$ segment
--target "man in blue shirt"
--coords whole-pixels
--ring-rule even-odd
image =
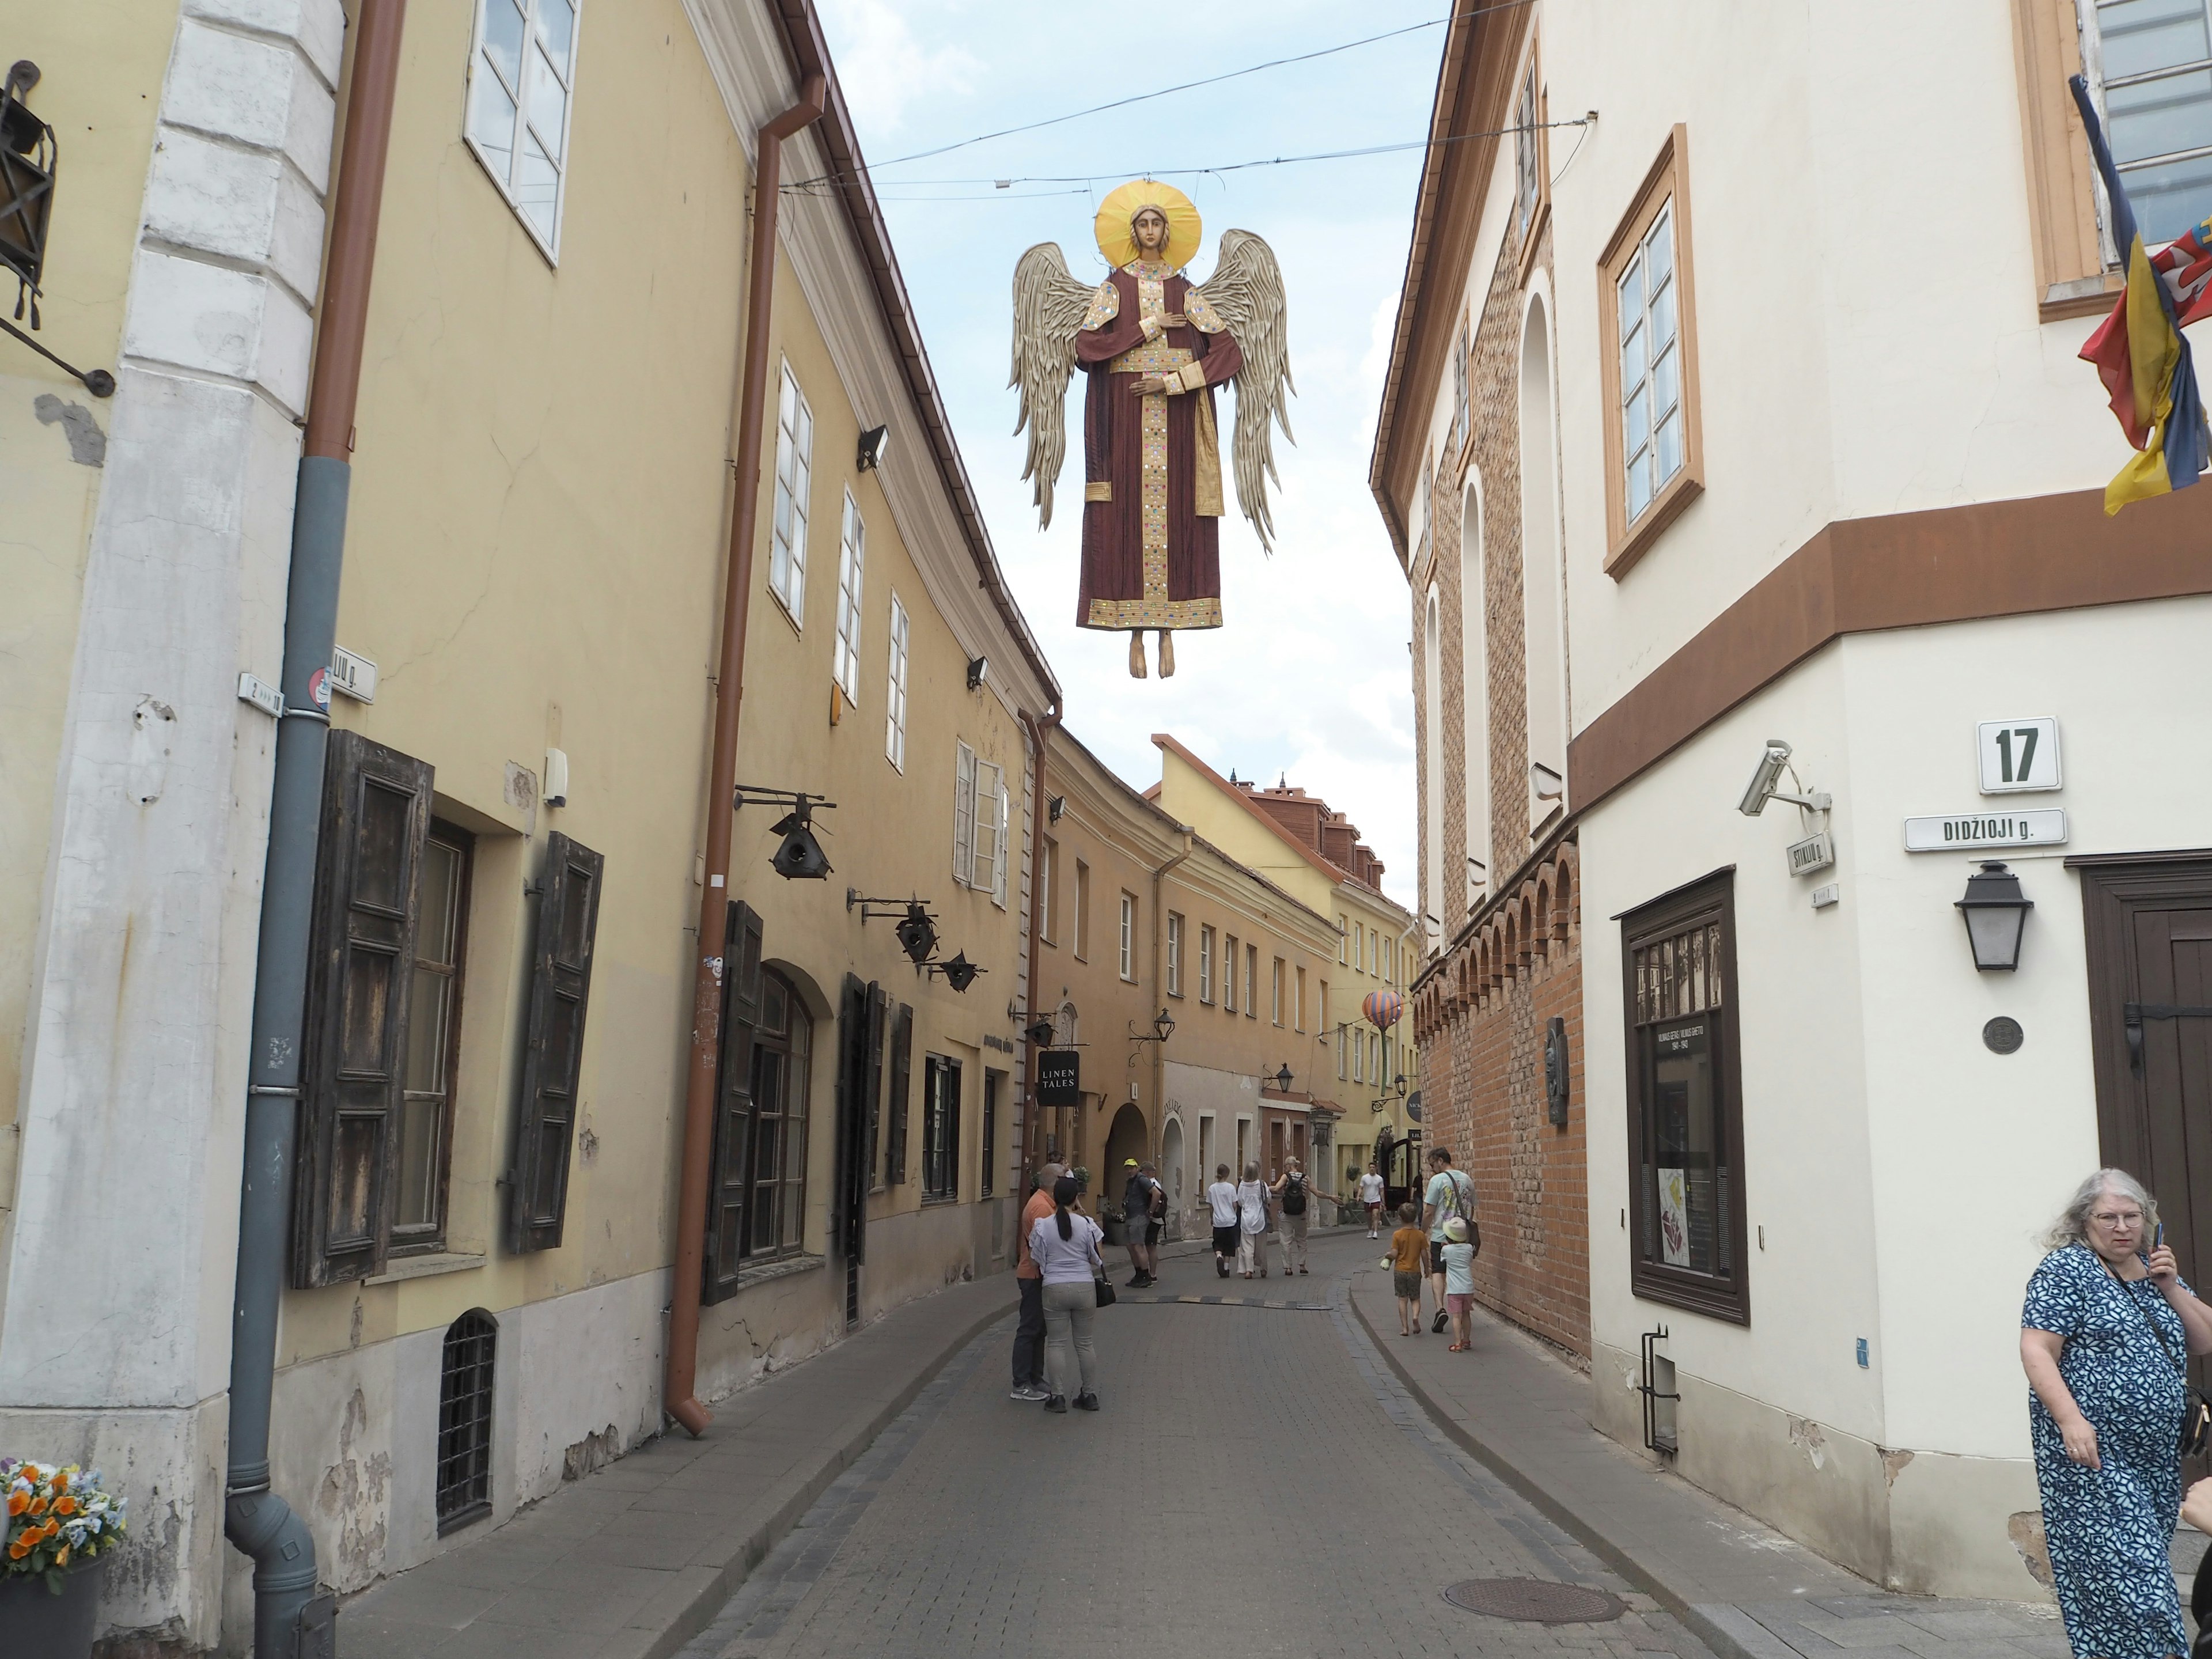
[[[1471,1236],[1474,1226],[1475,1197],[1471,1178],[1453,1166],[1450,1149],[1439,1146],[1430,1152],[1428,1159],[1432,1173],[1425,1194],[1424,1222],[1430,1237],[1429,1267],[1433,1280],[1437,1310],[1431,1331],[1442,1333],[1449,1322],[1445,1264],[1442,1252],[1447,1241],[1445,1224],[1455,1217],[1463,1219]]]

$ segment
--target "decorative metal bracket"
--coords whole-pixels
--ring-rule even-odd
[[[2138,1073],[2143,1070],[2143,1042],[2142,1022],[2147,1019],[2212,1018],[2212,1006],[2158,1005],[2128,1002],[2124,1006],[2124,1030],[2131,1070]]]

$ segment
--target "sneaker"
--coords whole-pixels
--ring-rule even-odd
[[[1149,1282],[1141,1273],[1134,1275],[1127,1282],[1126,1288],[1141,1288]]]
[[[1449,1323],[1449,1314],[1440,1310],[1434,1316],[1431,1328],[1432,1333],[1443,1333],[1446,1329]]]
[[[1065,1413],[1069,1410],[1069,1405],[1066,1397],[1058,1394],[1052,1394],[1046,1397],[1043,1402],[1045,1410],[1048,1413]]]
[[[1217,1259],[1217,1273],[1219,1278],[1225,1279],[1230,1276],[1231,1270],[1229,1266],[1225,1261]]]
[[[1025,1383],[1016,1387],[1011,1391],[1009,1398],[1016,1401],[1026,1403],[1039,1403],[1049,1398],[1048,1390],[1036,1385]]]
[[[1078,1395],[1073,1402],[1076,1408],[1093,1412],[1100,1410],[1100,1402],[1095,1392],[1085,1391]]]

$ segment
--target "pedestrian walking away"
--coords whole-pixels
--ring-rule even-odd
[[[1429,1248],[1427,1236],[1419,1224],[1419,1208],[1410,1200],[1400,1205],[1397,1213],[1401,1224],[1390,1238],[1391,1253],[1383,1261],[1391,1270],[1402,1337],[1421,1335],[1422,1272]]]
[[[1128,1283],[1132,1288],[1141,1288],[1156,1283],[1156,1248],[1164,1210],[1164,1192],[1151,1164],[1126,1158],[1124,1167],[1128,1172],[1123,1202],[1123,1224],[1133,1275]]]
[[[2086,1659],[2160,1659],[2189,1651],[2169,1554],[2180,1501],[2179,1459],[2184,1427],[2195,1401],[2185,1382],[2188,1356],[2212,1353],[2212,1311],[2180,1278],[2150,1194],[2127,1172],[2107,1168],[2086,1179],[2043,1240],[2049,1251],[2027,1282],[2019,1353],[2031,1388],[2031,1431],[2052,1579],[2070,1648]]]
[[[1436,1300],[1432,1331],[1443,1333],[1448,1322],[1446,1273],[1442,1251],[1446,1242],[1445,1224],[1455,1216],[1467,1223],[1467,1243],[1479,1254],[1480,1235],[1475,1218],[1475,1197],[1471,1178],[1452,1165],[1450,1149],[1439,1146],[1428,1155],[1432,1173],[1425,1192],[1423,1224],[1427,1229],[1431,1246],[1429,1265]]]
[[[1385,1183],[1377,1164],[1370,1162],[1364,1173],[1358,1177],[1358,1188],[1359,1200],[1365,1208],[1369,1224],[1368,1237],[1371,1239],[1379,1237],[1383,1214]]]
[[[1070,1384],[1080,1382],[1072,1398],[1076,1407],[1096,1412],[1100,1407],[1094,1386],[1095,1352],[1091,1329],[1099,1296],[1097,1284],[1107,1273],[1100,1250],[1103,1233],[1095,1222],[1073,1210],[1080,1189],[1073,1176],[1063,1175],[1054,1183],[1052,1212],[1035,1223],[1030,1239],[1030,1249],[1042,1269],[1047,1328],[1046,1362],[1050,1392],[1043,1402],[1047,1412],[1066,1413],[1070,1403]]]
[[[1024,1206],[1018,1231],[1016,1279],[1019,1298],[1018,1320],[1012,1358],[1012,1400],[1033,1403],[1043,1401],[1050,1391],[1045,1387],[1044,1350],[1046,1327],[1043,1308],[1042,1273],[1030,1250],[1030,1236],[1036,1222],[1053,1214],[1052,1188],[1063,1173],[1060,1164],[1047,1162],[1036,1171],[1036,1188]]]
[[[1441,1252],[1445,1269],[1446,1306],[1455,1337],[1448,1352],[1466,1352],[1471,1347],[1471,1318],[1474,1289],[1473,1273],[1474,1249],[1468,1241],[1468,1223],[1455,1214],[1445,1222],[1446,1242]]]
[[[1260,1178],[1260,1166],[1256,1160],[1246,1163],[1243,1181],[1235,1190],[1239,1226],[1237,1255],[1238,1270],[1246,1279],[1253,1278],[1255,1264],[1259,1277],[1268,1277],[1267,1251],[1263,1236],[1268,1225],[1268,1188]]]
[[[1285,1276],[1307,1273],[1307,1244],[1310,1219],[1310,1198],[1316,1195],[1335,1204],[1341,1200],[1311,1184],[1303,1170],[1301,1160],[1294,1157],[1287,1158],[1285,1171],[1267,1190],[1279,1206],[1279,1217],[1277,1232]]]
[[[1240,1249],[1241,1237],[1238,1211],[1237,1188],[1231,1181],[1231,1166],[1224,1162],[1217,1165],[1215,1180],[1206,1190],[1211,1212],[1217,1277],[1227,1278]]]

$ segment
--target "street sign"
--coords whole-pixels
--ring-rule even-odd
[[[2068,838],[2067,816],[2063,809],[2039,809],[2021,811],[1908,817],[1905,822],[1905,846],[1910,852],[1972,850],[2006,847],[2063,844]]]
[[[2062,787],[2057,723],[2052,716],[1979,722],[1976,729],[1981,793],[1987,794],[2057,790]]]
[[[1831,867],[1836,862],[1832,837],[1826,831],[1821,831],[1809,837],[1790,844],[1786,849],[1790,873],[1793,877],[1812,873]]]
[[[1037,1056],[1036,1097],[1039,1105],[1052,1107],[1078,1106],[1081,1105],[1079,1057],[1079,1050],[1042,1050]]]

